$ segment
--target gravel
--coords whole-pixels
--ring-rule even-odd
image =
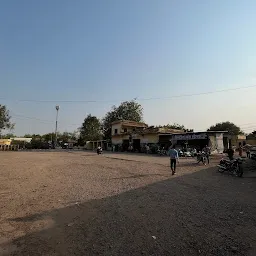
[[[256,255],[256,178],[239,178],[215,172],[218,158],[214,158],[209,166],[197,165],[194,159],[181,159],[175,176],[171,176],[168,157],[108,153],[99,156],[92,152],[80,152],[65,151],[61,152],[0,152],[1,159],[0,170],[0,255],[128,255]],[[254,163],[250,162],[252,169]]]

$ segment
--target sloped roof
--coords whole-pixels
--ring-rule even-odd
[[[148,127],[148,125],[144,123],[140,122],[138,122],[127,120],[118,120],[120,121],[116,121],[112,122],[112,125],[121,123],[123,125],[137,127],[143,127],[141,128],[145,127]]]
[[[151,133],[156,134],[169,134],[184,133],[183,131],[175,129],[172,129],[164,127],[149,127],[144,129],[143,130],[139,132],[143,134],[149,134]]]

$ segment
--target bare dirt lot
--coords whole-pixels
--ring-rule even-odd
[[[256,255],[256,178],[245,177],[239,178],[216,172],[217,158],[208,166],[196,165],[194,159],[182,159],[178,167],[176,176],[171,176],[168,157],[160,157],[118,154],[106,154],[98,156],[94,153],[84,152],[0,152],[0,255],[123,255]]]

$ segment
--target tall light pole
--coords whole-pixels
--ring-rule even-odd
[[[58,115],[59,107],[57,104],[56,107],[55,106],[57,112],[56,115],[56,120],[55,135],[55,148],[57,145],[57,135],[58,121]]]

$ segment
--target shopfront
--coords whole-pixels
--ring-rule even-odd
[[[198,150],[202,150],[206,145],[210,147],[212,152],[221,153],[223,153],[224,147],[223,138],[223,134],[227,132],[198,132],[196,133],[192,132],[194,133],[177,134],[173,134],[172,137],[172,143],[176,145],[178,149],[179,148],[194,148]]]
[[[172,137],[173,144],[176,144],[178,148],[195,148],[198,150],[202,150],[205,146],[209,144],[209,139],[207,133],[186,133],[184,134],[174,134]]]

